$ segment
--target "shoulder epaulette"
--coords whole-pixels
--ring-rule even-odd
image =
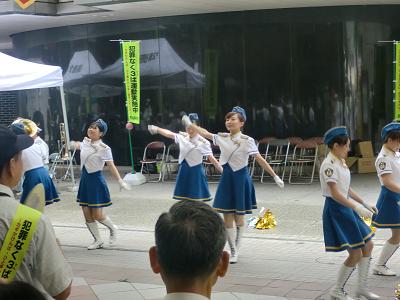
[[[246,139],[246,140],[250,138],[249,136],[245,135],[242,134],[241,137],[242,139]]]
[[[218,136],[224,137],[228,137],[229,135],[229,133],[221,132],[220,133],[219,131]]]

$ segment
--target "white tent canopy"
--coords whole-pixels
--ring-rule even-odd
[[[18,59],[0,52],[0,91],[5,91],[20,90],[53,87],[62,86],[63,84],[62,70],[60,67],[40,64]]]
[[[66,147],[69,149],[70,140],[69,135],[69,130],[64,96],[62,70],[61,67],[35,63],[18,59],[0,52],[0,91],[9,91],[33,89],[56,87],[60,87],[60,92],[63,116],[66,133]],[[71,172],[72,180],[74,183],[73,172]],[[72,167],[72,159],[70,163]]]

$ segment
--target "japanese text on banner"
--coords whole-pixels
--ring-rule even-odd
[[[140,124],[140,45],[139,41],[133,41],[131,42],[122,42],[122,56],[124,71],[124,77],[126,96],[126,102],[128,114],[128,122],[136,124]]]

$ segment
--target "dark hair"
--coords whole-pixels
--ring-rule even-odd
[[[385,138],[384,143],[387,143],[389,138],[391,138],[391,139],[396,141],[400,141],[400,131],[398,130],[393,130],[389,132],[388,132]]]
[[[157,252],[159,263],[166,276],[186,280],[190,280],[196,278],[209,276],[216,268],[221,257],[226,240],[226,234],[224,224],[222,218],[208,205],[202,202],[183,200],[173,205],[170,209],[168,213],[161,214],[157,221],[155,228],[155,236]]]
[[[21,154],[22,152],[20,151],[17,153],[7,161],[2,164],[0,164],[0,177],[4,169],[8,168],[9,165],[11,160],[11,159],[15,158],[13,159],[17,160],[21,159]]]
[[[0,299],[15,300],[46,300],[45,296],[34,287],[26,282],[18,281],[13,281],[8,283],[0,283]]]
[[[237,115],[239,119],[241,122],[245,122],[245,119],[244,118],[240,113],[236,112],[228,112],[225,116],[225,120],[230,118],[234,115]]]
[[[334,144],[336,143],[340,146],[346,145],[349,139],[350,138],[346,135],[339,135],[335,137],[334,137],[327,145],[329,149],[333,149]]]

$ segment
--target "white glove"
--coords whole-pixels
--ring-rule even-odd
[[[73,150],[71,151],[78,149],[79,145],[79,142],[75,141],[70,141],[69,148],[69,150]]]
[[[281,178],[277,175],[276,176],[275,174],[274,179],[276,183],[280,188],[284,188],[284,183]]]
[[[118,182],[120,186],[121,189],[130,190],[131,190],[131,186],[126,182],[122,179],[119,179]]]
[[[353,210],[362,217],[371,219],[373,215],[373,213],[369,210],[366,208],[361,204],[357,202],[354,207]]]
[[[374,214],[378,214],[379,211],[378,210],[375,206],[371,205],[368,203],[364,201],[362,204],[363,206]]]
[[[152,125],[148,125],[148,130],[151,135],[154,135],[158,133],[158,129],[159,127]]]
[[[182,118],[182,123],[186,129],[188,127],[193,123],[189,120],[191,119],[186,115],[183,115]]]

